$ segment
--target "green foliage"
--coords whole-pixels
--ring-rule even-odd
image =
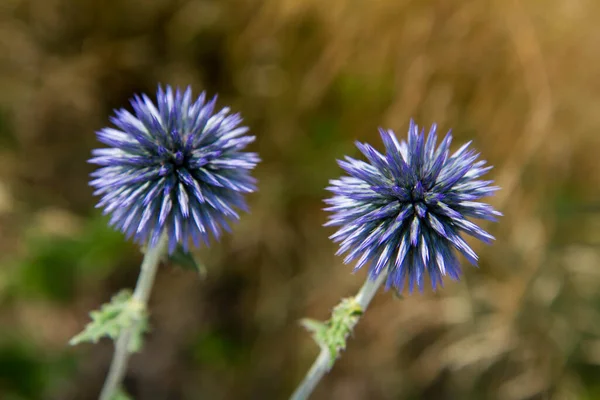
[[[130,341],[128,347],[130,352],[136,352],[141,349],[143,341],[143,335],[148,329],[148,321],[147,312],[144,306],[133,298],[130,290],[123,290],[111,298],[111,302],[103,305],[99,311],[92,311],[90,314],[92,320],[81,333],[71,339],[70,344],[75,345],[84,342],[96,343],[101,337],[107,337],[116,340],[124,329],[132,328]]]
[[[31,240],[28,247],[34,249],[32,253],[18,263],[17,271],[18,271],[17,283],[21,293],[37,296],[42,296],[56,302],[67,303],[74,297],[77,272],[77,265],[80,255],[76,240],[71,238],[57,237],[49,237],[45,238],[36,238]]]
[[[0,340],[0,400],[45,400],[50,398],[49,393],[73,376],[77,364],[72,354],[63,352],[50,351],[32,342],[32,337],[22,331],[9,333],[4,328]]]
[[[304,327],[313,334],[313,338],[322,349],[325,348],[329,351],[330,357],[330,362],[329,367],[331,368],[346,346],[346,341],[363,312],[363,310],[354,298],[345,298],[333,309],[332,316],[327,322],[322,322],[310,319],[303,319],[301,322]]]
[[[316,149],[335,147],[338,143],[341,136],[339,122],[334,115],[324,113],[320,113],[307,122],[309,138],[312,146]]]
[[[85,272],[104,272],[123,261],[123,255],[127,253],[131,248],[130,244],[126,241],[121,233],[113,229],[107,225],[106,217],[98,215],[90,220],[83,231],[81,237],[76,241],[81,255],[79,268]]]
[[[31,348],[20,343],[11,342],[0,345],[0,387],[6,389],[18,397],[30,399],[39,398],[43,387],[45,384],[44,367],[37,353]]]
[[[84,228],[81,235],[71,237],[59,236],[33,236],[28,238],[26,246],[28,252],[24,257],[15,261],[14,290],[21,295],[26,295],[45,298],[60,303],[67,303],[74,298],[78,279],[82,276],[100,278],[111,267],[118,265],[128,247],[121,234],[106,226],[106,219],[98,217],[89,221]]]
[[[224,368],[228,368],[245,360],[248,353],[248,349],[244,343],[227,336],[221,332],[209,330],[201,333],[194,342],[191,351],[197,363],[203,365],[210,365]]]

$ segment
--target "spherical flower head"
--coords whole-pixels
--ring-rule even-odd
[[[455,254],[456,249],[476,266],[478,256],[459,234],[464,232],[488,243],[495,238],[467,219],[469,217],[495,221],[501,214],[490,206],[476,200],[493,194],[499,187],[489,186],[494,182],[478,179],[492,168],[483,161],[477,161],[479,154],[469,149],[470,141],[450,156],[449,149],[452,138],[450,131],[437,147],[436,125],[432,126],[427,137],[411,120],[408,135],[408,142],[398,141],[393,131],[379,129],[386,151],[383,155],[369,145],[357,142],[357,146],[369,162],[365,162],[348,157],[338,163],[349,175],[330,181],[329,189],[334,196],[326,201],[332,214],[326,225],[342,227],[330,238],[340,243],[338,254],[346,253],[345,264],[358,258],[355,270],[370,263],[369,277],[374,280],[381,272],[388,271],[387,288],[394,286],[400,293],[407,279],[411,293],[415,285],[423,291],[425,273],[428,272],[433,289],[439,284],[443,285],[442,276],[448,275],[455,280],[459,278],[460,266]]]
[[[193,102],[190,86],[183,93],[168,86],[165,91],[159,86],[155,105],[147,95],[135,96],[131,101],[133,114],[124,109],[116,110],[111,120],[115,128],[108,127],[97,132],[98,140],[110,147],[94,150],[90,162],[102,166],[92,174],[93,179],[90,183],[96,190],[94,194],[102,196],[98,206],[111,216],[110,223],[140,244],[154,246],[163,231],[167,234],[171,254],[179,243],[187,251],[190,241],[199,246],[201,241],[207,244],[211,234],[218,239],[222,228],[229,231],[228,220],[240,219],[236,209],[247,210],[244,194],[255,191],[256,180],[249,174],[259,161],[257,154],[241,151],[256,138],[245,135],[249,128],[240,126],[242,120],[239,114],[230,114],[229,107],[215,112],[216,96],[207,102],[204,92]]]

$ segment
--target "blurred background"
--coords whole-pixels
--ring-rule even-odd
[[[600,28],[600,3],[593,0],[368,0],[76,0],[1,0],[0,5],[0,399],[13,400],[95,399],[113,354],[111,342],[69,347],[66,342],[88,322],[88,315],[121,288],[134,286],[141,257],[139,249],[106,226],[107,219],[99,215],[88,182],[90,149],[98,146],[94,132],[107,124],[113,108],[126,107],[133,93],[155,93],[157,84],[192,85],[194,92],[220,93],[219,105],[241,112],[258,141],[252,147],[264,160],[256,170],[261,191],[248,197],[252,208],[230,236],[197,254],[208,270],[205,278],[171,264],[162,267],[151,299],[152,329],[143,352],[132,359],[125,388],[138,400],[237,399],[286,399],[319,352],[317,346],[297,322],[304,317],[326,319],[339,298],[355,293],[365,279],[364,271],[354,274],[335,255],[322,203],[328,179],[342,175],[334,159],[357,154],[353,140],[367,141],[382,149],[376,128],[381,125],[404,136],[411,116],[422,126],[437,122],[442,132],[453,129],[456,144],[469,140],[495,168],[489,175],[504,189],[489,201],[505,215],[498,224],[483,224],[498,239],[491,247],[472,242],[481,257],[480,269],[466,267],[463,281],[447,281],[445,289],[397,298],[392,292],[379,294],[357,328],[343,356],[315,391],[313,399],[600,399]]]

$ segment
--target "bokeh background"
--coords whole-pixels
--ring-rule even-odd
[[[473,244],[481,256],[480,269],[467,267],[461,282],[447,281],[445,289],[399,298],[392,293],[380,293],[357,328],[345,353],[315,392],[313,399],[600,399],[600,28],[600,3],[594,0],[175,0],[1,0],[0,5],[0,399],[13,400],[95,399],[111,358],[111,342],[69,347],[66,342],[86,325],[89,313],[121,288],[134,286],[141,257],[138,249],[109,228],[97,209],[88,183],[90,149],[98,146],[94,132],[107,124],[112,109],[125,106],[132,93],[154,93],[158,83],[188,86],[220,95],[219,104],[241,112],[258,139],[253,148],[264,160],[256,170],[261,191],[249,197],[252,210],[225,240],[197,253],[207,268],[206,278],[173,265],[162,266],[151,301],[152,329],[143,352],[132,359],[125,387],[137,399],[286,399],[319,352],[298,321],[304,317],[326,319],[339,298],[353,294],[365,279],[364,271],[354,274],[335,257],[322,209],[327,181],[342,174],[334,160],[346,154],[358,156],[354,140],[368,141],[381,150],[376,128],[381,125],[405,135],[410,116],[424,126],[436,121],[443,132],[452,127],[457,143],[469,140],[495,168],[489,175],[504,189],[489,201],[506,215],[498,224],[484,224],[498,239],[492,246]]]

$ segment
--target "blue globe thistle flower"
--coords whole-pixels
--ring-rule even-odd
[[[193,103],[191,88],[187,88],[184,93],[167,86],[165,92],[159,85],[156,106],[147,95],[135,96],[131,101],[134,113],[120,108],[110,120],[117,128],[108,127],[97,132],[98,140],[110,147],[93,150],[91,162],[101,167],[92,174],[93,179],[90,183],[96,190],[94,194],[102,196],[97,207],[104,208],[104,214],[111,214],[110,223],[140,244],[155,245],[163,231],[167,232],[170,254],[180,243],[187,252],[190,240],[198,247],[201,241],[207,244],[210,234],[219,239],[221,228],[230,231],[227,220],[240,218],[235,208],[247,211],[244,194],[254,192],[256,180],[249,174],[259,161],[257,154],[241,151],[256,138],[245,135],[249,128],[240,126],[242,119],[239,114],[230,114],[227,107],[215,113],[216,96],[207,102],[204,91]]]
[[[459,234],[464,232],[488,243],[495,238],[466,218],[470,217],[495,221],[501,214],[489,205],[476,201],[483,197],[491,195],[500,188],[489,185],[493,182],[477,179],[493,168],[484,161],[477,161],[479,154],[468,148],[470,141],[450,156],[449,149],[452,137],[449,131],[437,148],[436,124],[432,126],[427,137],[411,119],[407,141],[398,141],[393,131],[379,129],[387,153],[382,154],[369,145],[357,142],[357,146],[369,163],[348,157],[338,163],[349,175],[331,181],[328,189],[334,196],[326,201],[332,214],[325,226],[341,226],[331,238],[340,244],[337,254],[347,253],[344,262],[348,263],[358,258],[355,271],[370,263],[369,277],[374,279],[387,268],[388,273],[386,288],[393,286],[401,292],[406,279],[411,293],[416,285],[422,292],[424,285],[424,278],[427,271],[434,291],[438,284],[443,285],[442,276],[448,275],[455,280],[459,278],[460,268],[454,250],[459,250],[471,264],[476,265],[478,257]]]

